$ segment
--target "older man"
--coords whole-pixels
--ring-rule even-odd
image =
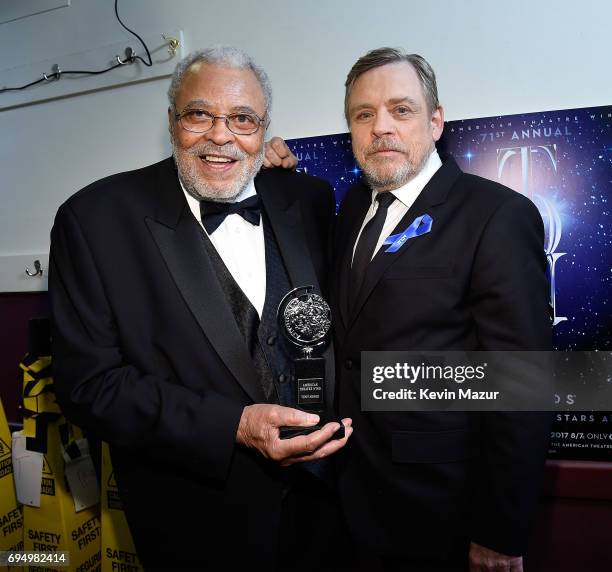
[[[333,298],[340,414],[353,418],[356,431],[350,446],[340,454],[340,489],[348,525],[370,570],[413,570],[417,572],[451,572],[456,570],[520,572],[526,547],[529,523],[537,494],[551,420],[549,414],[365,412],[361,410],[360,352],[387,350],[546,350],[552,347],[541,218],[535,206],[523,196],[493,182],[463,173],[451,157],[442,162],[434,146],[443,132],[443,107],[439,104],[435,74],[424,58],[384,47],[370,52],[355,62],[346,79],[345,110],[355,156],[366,178],[348,192],[338,215]],[[395,250],[382,245],[388,236],[404,232],[420,215],[429,215],[432,227]],[[267,155],[271,164],[293,160],[281,141],[275,139]]]
[[[283,296],[294,287],[309,285],[325,291],[328,239],[334,207],[331,188],[319,180],[286,171],[258,173],[263,161],[264,135],[270,117],[271,91],[266,74],[244,53],[232,48],[216,48],[188,55],[177,67],[170,87],[168,117],[174,157],[142,169],[111,176],[82,189],[59,208],[52,234],[50,279],[56,388],[67,417],[110,444],[113,466],[135,544],[146,569],[179,570],[210,566],[232,570],[238,563],[287,569],[281,555],[298,555],[302,564],[325,548],[325,526],[334,510],[325,502],[330,495],[319,476],[324,467],[310,463],[281,467],[328,456],[343,446],[351,432],[349,419],[345,439],[330,439],[340,424],[330,423],[309,435],[283,440],[278,437],[280,426],[313,426],[319,417],[295,409],[290,383],[291,355],[277,325],[276,310]],[[333,384],[328,385],[327,400],[333,402]]]

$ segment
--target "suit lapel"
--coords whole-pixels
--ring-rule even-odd
[[[202,229],[193,216],[186,202],[171,162],[161,175],[158,190],[158,203],[155,219],[147,218],[145,221],[160,252],[184,300],[201,328],[227,367],[254,402],[265,402],[266,398],[255,374],[251,359],[219,283],[211,263],[207,256],[202,243],[204,239]]]
[[[350,272],[354,247],[357,239],[357,236],[367,212],[371,204],[371,190],[364,184],[362,184],[355,199],[355,204],[351,205],[346,215],[346,219],[352,223],[348,228],[348,232],[344,233],[340,228],[340,239],[344,241],[340,243],[340,254],[339,283],[336,297],[345,328],[348,328],[350,319],[349,299],[350,277]]]
[[[260,173],[255,179],[256,190],[261,199],[266,213],[269,219],[291,283],[294,288],[302,286],[313,285],[316,292],[321,293],[319,284],[308,247],[299,201],[295,199],[291,189],[285,188],[274,178],[274,171]]]
[[[453,184],[462,173],[454,159],[448,158],[423,189],[416,200],[395,228],[391,234],[396,234],[402,232],[419,216],[426,213],[431,215],[427,210],[444,202]],[[418,236],[406,242],[396,253],[385,253],[386,246],[381,247],[373,259],[369,266],[356,302],[350,317],[348,326],[350,327],[355,320],[363,306],[389,266],[395,263],[400,257],[404,256],[416,242]],[[434,217],[432,232],[436,232],[436,222]],[[363,217],[359,220],[363,221]]]

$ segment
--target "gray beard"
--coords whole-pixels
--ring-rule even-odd
[[[173,155],[180,179],[186,191],[198,201],[203,199],[210,200],[217,202],[235,202],[236,198],[244,191],[250,182],[256,175],[259,171],[263,163],[264,157],[264,149],[262,148],[255,158],[253,165],[249,168],[243,167],[235,180],[230,184],[225,189],[221,190],[201,179],[192,159],[201,160],[196,156],[191,155],[187,151],[180,150],[173,141]],[[187,154],[191,160],[183,159]],[[245,155],[237,155],[237,159]]]
[[[409,161],[405,162],[392,173],[384,174],[374,167],[365,163],[361,167],[368,183],[371,188],[377,192],[395,190],[403,186],[416,176],[422,170],[433,150],[433,145],[423,156],[418,164],[416,165]]]

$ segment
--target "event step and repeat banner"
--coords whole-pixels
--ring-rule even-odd
[[[464,171],[500,182],[530,198],[538,207],[545,225],[545,248],[548,264],[555,350],[564,351],[611,350],[611,308],[608,300],[612,278],[611,260],[612,232],[610,209],[612,170],[612,106],[586,108],[451,121],[446,123],[443,136],[437,146],[439,151],[453,156]],[[549,453],[550,458],[592,460],[612,460],[612,411],[584,412],[557,412]],[[350,134],[340,134],[288,140],[288,145],[300,160],[299,170],[324,178],[333,184],[338,205],[351,185],[361,179],[361,172],[352,154]],[[572,406],[573,394],[555,396],[560,401]]]

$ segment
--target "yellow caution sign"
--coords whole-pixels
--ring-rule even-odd
[[[17,500],[16,495],[12,460],[11,437],[3,406],[0,400],[0,551],[23,551],[23,517],[22,510]],[[13,572],[22,568],[11,568],[0,566],[0,570]]]
[[[66,485],[64,459],[62,455],[62,442],[59,429],[59,423],[49,423],[47,428],[48,444],[44,457],[41,490],[40,507],[24,506],[24,550],[44,552],[68,551],[70,555],[70,570],[74,572],[93,572],[100,571],[100,555],[101,529],[98,506],[76,512],[72,495]],[[57,572],[57,568],[49,568],[37,566],[36,572]]]
[[[83,435],[79,429],[66,422],[56,402],[53,385],[50,357],[32,357],[28,355],[20,365],[23,371],[23,388],[24,434],[27,439],[27,450],[43,454],[40,506],[23,505],[23,551],[48,552],[65,551],[70,553],[70,572],[99,572],[101,568],[101,528],[99,504],[77,511],[74,493],[68,487],[66,455],[70,458],[69,450],[74,450],[75,441]],[[57,568],[37,566],[23,568],[29,572],[57,572]]]
[[[125,515],[123,511],[112,467],[108,443],[102,442],[102,498],[101,509],[102,531],[102,572],[141,572],[145,570],[139,561]]]

